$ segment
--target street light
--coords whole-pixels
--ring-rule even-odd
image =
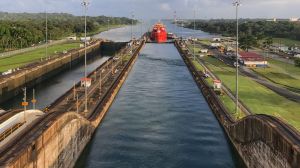
[[[107,20],[107,31],[109,31],[109,24],[110,20],[108,18]]]
[[[83,0],[82,5],[84,6],[85,20],[85,38],[84,43],[85,43],[84,47],[85,45],[85,55],[84,60],[85,58],[84,74],[85,86],[84,84],[85,90],[85,108],[84,112],[88,112],[88,107],[87,92],[87,47],[86,49],[87,45],[87,8],[89,4],[88,0]]]
[[[45,27],[45,31],[46,35],[45,36],[46,47],[45,50],[46,48],[45,53],[45,58],[48,59],[48,19],[47,8],[45,11],[45,23],[46,23]]]
[[[238,63],[239,59],[238,53],[239,45],[239,27],[238,12],[238,8],[241,4],[240,0],[236,0],[233,4],[236,8],[236,113],[238,116],[239,110],[239,102],[238,87],[239,89],[238,84],[239,84],[238,79],[239,79],[238,77],[239,69],[238,71],[239,65]]]
[[[195,46],[196,40],[195,42],[196,36],[196,19],[195,21],[196,17],[196,8],[194,11],[194,36],[193,43],[193,47],[194,61],[196,60],[195,50]]]
[[[141,20],[141,38],[143,35],[143,20]]]
[[[132,47],[133,43],[133,22],[134,16],[134,12],[131,13],[132,17],[131,28],[131,51],[130,51],[132,54],[133,50],[133,45]]]
[[[177,28],[177,13],[178,12],[174,11],[174,22],[175,26],[174,30],[174,34],[177,34],[176,30]]]

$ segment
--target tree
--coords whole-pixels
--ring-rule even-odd
[[[247,51],[248,53],[249,48],[252,46],[256,46],[257,44],[257,40],[254,36],[250,35],[241,35],[239,39],[240,46],[242,49]]]
[[[45,14],[43,13],[38,14],[22,13],[8,13],[0,12],[0,52],[17,49],[23,47],[27,47],[45,40],[45,36],[46,32],[45,27]],[[72,34],[80,34],[84,32],[84,22],[83,17],[70,15],[71,14],[57,14],[48,14],[48,31],[49,39],[56,40],[68,36]],[[100,16],[96,17],[87,17],[87,32],[95,32],[102,26],[107,26],[107,19],[111,19],[111,24],[131,24],[131,19],[123,17],[112,17]],[[135,19],[133,23],[138,23]]]
[[[263,42],[263,47],[265,48],[269,48],[273,43],[273,38],[271,37],[267,37]]]
[[[300,58],[295,58],[294,63],[295,61],[295,66],[300,67]]]

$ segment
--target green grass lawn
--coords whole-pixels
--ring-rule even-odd
[[[238,119],[242,118],[246,116],[245,114],[241,112],[241,108],[239,114],[237,114],[235,108],[236,110],[236,104],[228,95],[224,94],[225,95],[219,96],[219,98],[220,100],[231,115],[232,116],[234,117],[232,118]]]
[[[19,67],[41,59],[41,57],[45,57],[45,48],[39,48],[41,49],[36,49],[36,50],[24,53],[15,55],[10,57],[0,59],[0,72],[4,72],[10,69],[17,68]],[[54,55],[56,51],[57,53],[65,51],[63,50],[68,50],[76,48],[79,48],[79,44],[81,43],[75,42],[74,43],[56,44],[58,45],[49,46],[48,49],[48,55]]]
[[[203,72],[204,71],[204,67],[197,61],[196,60],[192,60],[192,62],[194,65],[197,71],[202,71]]]
[[[275,116],[280,117],[299,130],[300,130],[300,104],[289,100],[279,95],[265,87],[259,84],[247,77],[240,76],[239,81],[239,90],[240,98],[248,107],[253,112],[257,114],[266,114]],[[226,85],[230,88],[232,92],[235,92],[235,69],[227,66],[227,65],[220,61],[215,58],[209,57],[205,57],[204,59],[206,62],[207,66],[211,69],[213,73],[217,75],[223,82]],[[224,102],[226,104],[230,101],[225,99]],[[229,104],[228,106],[232,111],[232,105]]]
[[[204,45],[209,45],[207,46],[211,45],[211,41],[207,39],[202,39],[198,41],[200,42],[200,43]]]
[[[195,52],[195,54],[200,53],[201,48],[197,47],[195,47],[194,49],[193,44],[189,44],[187,47],[189,48],[192,53]]]
[[[284,38],[275,38],[274,37],[273,42],[279,44],[283,44],[287,46],[294,46],[295,45],[300,46],[300,41],[290,39]]]
[[[237,119],[238,117],[242,117],[246,115],[242,114],[239,114],[239,115],[235,113],[235,103],[228,95],[224,94],[225,95],[219,96],[219,98],[224,105],[233,117]],[[197,71],[204,71],[204,68],[199,62],[192,60],[193,65],[196,67]],[[207,83],[208,83],[210,87],[213,87],[213,79],[210,77],[205,79]]]
[[[270,68],[257,68],[253,69],[254,71],[270,80],[275,83],[285,86],[289,89],[291,90],[295,90],[293,88],[300,90],[300,68],[293,65],[289,64],[279,61],[273,60],[268,60]]]

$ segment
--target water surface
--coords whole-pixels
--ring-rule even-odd
[[[147,44],[133,68],[128,78],[121,89],[116,99],[103,122],[96,131],[95,135],[78,162],[76,167],[99,168],[97,167],[106,168],[122,167],[139,168],[165,167],[176,168],[197,168],[201,167],[214,168],[235,167],[236,162],[234,155],[221,127],[200,92],[182,59],[173,44]]]

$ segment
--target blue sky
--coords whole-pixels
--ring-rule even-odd
[[[89,15],[127,16],[130,16],[130,12],[133,11],[138,19],[156,19],[173,18],[174,12],[176,9],[178,17],[183,18],[193,18],[193,9],[197,9],[197,18],[202,18],[206,19],[215,18],[233,18],[235,13],[232,4],[232,0],[90,0]],[[300,4],[300,0],[242,0],[241,17],[252,18],[260,18],[264,17],[273,18],[273,17],[282,18],[300,17],[299,8]],[[65,12],[77,15],[82,15],[81,0],[0,0],[0,11],[15,12],[44,12],[47,5],[47,10],[51,12]]]

